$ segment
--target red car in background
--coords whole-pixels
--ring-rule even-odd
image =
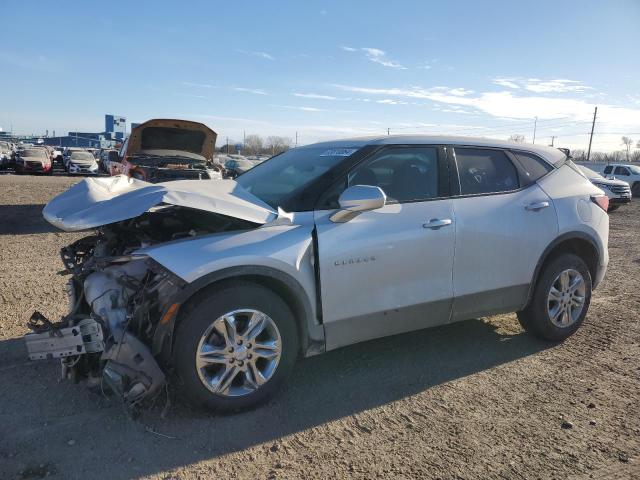
[[[51,157],[48,150],[45,148],[28,148],[17,153],[15,164],[15,173],[36,173],[53,174],[53,167]]]

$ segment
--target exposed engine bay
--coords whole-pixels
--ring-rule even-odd
[[[215,213],[178,206],[162,205],[140,216],[100,227],[92,234],[60,250],[65,270],[59,273],[71,276],[66,287],[69,303],[69,313],[54,324],[38,311],[32,315],[29,325],[33,332],[25,337],[30,360],[57,358],[61,360],[63,377],[76,381],[85,381],[94,386],[106,387],[119,396],[131,412],[136,412],[146,401],[156,397],[166,384],[167,366],[161,355],[167,338],[160,334],[159,324],[177,312],[172,300],[185,285],[184,281],[147,256],[136,254],[137,250],[156,244],[184,238],[190,238],[215,233],[257,227],[254,223]]]
[[[212,162],[208,162],[203,158],[199,160],[187,157],[180,156],[152,155],[138,155],[131,156],[130,161],[136,164],[133,177],[141,176],[140,178],[151,183],[156,183],[174,180],[189,179],[212,179],[212,172],[221,172],[221,167],[216,165]]]

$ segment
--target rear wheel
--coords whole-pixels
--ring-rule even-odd
[[[547,263],[540,274],[529,305],[522,311],[517,314],[521,324],[526,331],[538,337],[549,340],[558,341],[564,340],[574,333],[582,323],[587,313],[591,297],[592,285],[591,276],[585,262],[578,256],[571,254],[562,254]]]
[[[640,182],[635,182],[632,187],[632,195],[636,197],[640,196]]]
[[[179,322],[174,349],[174,363],[181,382],[180,389],[186,400],[197,405],[220,411],[235,411],[250,408],[264,402],[276,392],[293,368],[298,352],[298,335],[293,315],[285,302],[271,290],[256,284],[240,282],[226,285],[200,297]]]

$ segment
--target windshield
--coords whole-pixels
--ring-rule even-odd
[[[0,151],[9,151],[10,149],[9,144],[6,142],[0,142]]]
[[[586,167],[580,166],[579,167],[581,171],[589,178],[604,179],[604,177],[598,173]]]
[[[92,154],[88,152],[73,152],[70,157],[73,160],[94,160],[94,158]]]
[[[274,208],[282,206],[289,195],[307,185],[356,152],[359,148],[333,148],[325,146],[321,147],[306,147],[289,150],[258,165],[238,177],[237,182],[244,188]]]
[[[629,169],[633,174],[640,175],[640,167],[634,166],[628,166]]]
[[[47,158],[47,154],[45,150],[43,149],[27,149],[22,152],[21,156],[25,157],[42,158]]]

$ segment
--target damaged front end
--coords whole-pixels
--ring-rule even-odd
[[[218,214],[177,206],[162,206],[134,218],[100,227],[92,234],[77,241],[60,251],[65,270],[60,273],[71,275],[66,287],[69,303],[69,313],[54,324],[37,311],[33,315],[28,325],[33,332],[25,336],[29,359],[61,359],[63,377],[78,382],[83,380],[96,387],[106,387],[118,395],[131,411],[135,411],[145,402],[154,398],[166,383],[166,369],[161,354],[170,334],[163,326],[177,315],[178,304],[172,302],[187,283],[146,255],[135,253],[140,249],[160,243],[214,233],[253,227],[252,223]]]

